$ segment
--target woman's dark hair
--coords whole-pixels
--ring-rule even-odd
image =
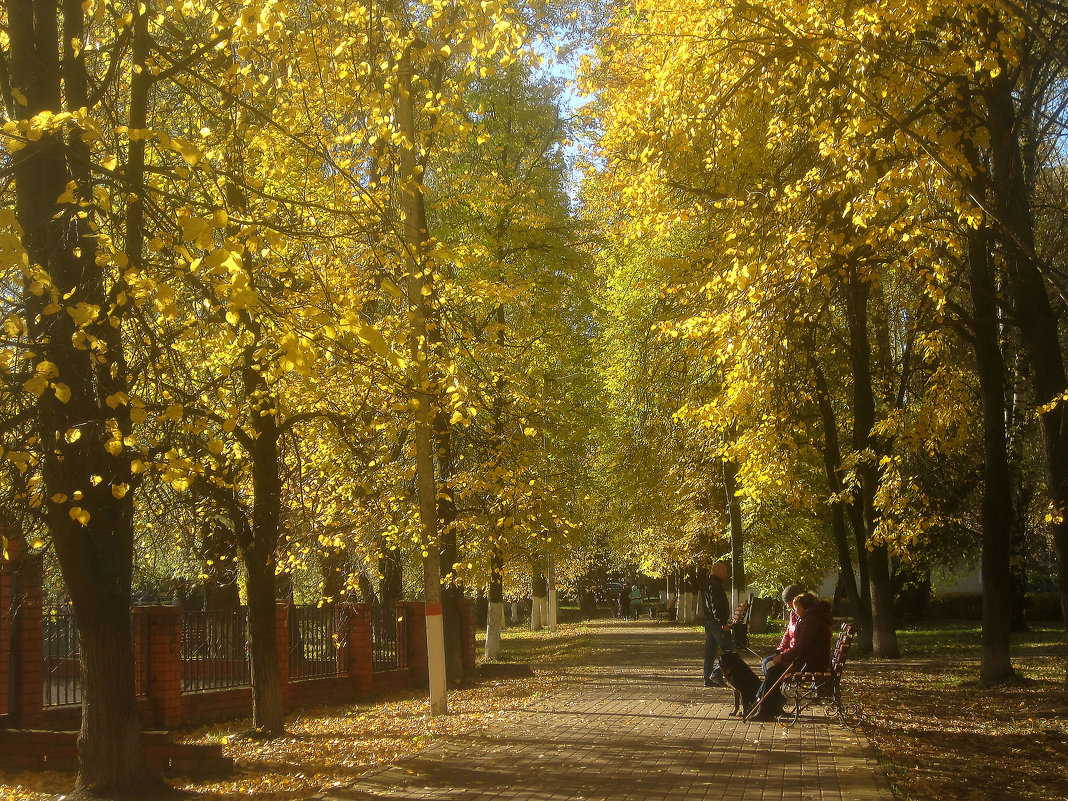
[[[802,592],[793,597],[793,604],[803,610],[809,610],[815,606],[819,599],[814,594],[807,592]]]
[[[804,591],[803,587],[797,584],[791,584],[784,588],[781,595],[783,603],[789,605],[796,596]]]

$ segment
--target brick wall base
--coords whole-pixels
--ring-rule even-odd
[[[77,766],[77,731],[5,730],[0,732],[0,767],[11,770],[40,770],[73,771]],[[179,744],[173,742],[170,733],[146,731],[142,733],[148,767],[155,772],[188,775],[228,776],[234,772],[234,760],[222,754],[222,746],[218,744]]]

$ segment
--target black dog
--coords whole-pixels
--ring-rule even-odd
[[[737,653],[732,651],[724,651],[720,657],[720,667],[723,678],[732,688],[734,692],[734,709],[728,716],[747,716],[756,701],[757,693],[762,683],[761,679]]]

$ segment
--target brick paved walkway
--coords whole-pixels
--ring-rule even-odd
[[[699,801],[704,798],[737,801],[833,801],[893,801],[862,737],[828,720],[805,720],[793,728],[728,719],[730,690],[698,686],[703,637],[695,630],[632,623],[593,629],[588,664],[571,670],[559,692],[529,708],[518,709],[509,720],[500,720],[366,775],[350,788],[334,790],[323,798],[329,801],[372,801],[376,799],[435,801]]]

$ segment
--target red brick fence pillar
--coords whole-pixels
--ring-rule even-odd
[[[44,677],[42,580],[43,575],[41,555],[29,553],[20,539],[13,538],[7,542],[7,559],[0,554],[0,634],[2,640],[0,647],[0,705],[0,710],[6,710],[8,725],[29,728],[39,726],[42,722]],[[10,706],[7,700],[13,696],[15,703]]]
[[[134,616],[147,616],[147,647],[143,652],[147,658],[147,685],[145,691],[148,698],[149,720],[144,721],[145,725],[166,729],[175,728],[182,724],[182,692],[183,668],[181,650],[181,608],[172,606],[135,607]]]

